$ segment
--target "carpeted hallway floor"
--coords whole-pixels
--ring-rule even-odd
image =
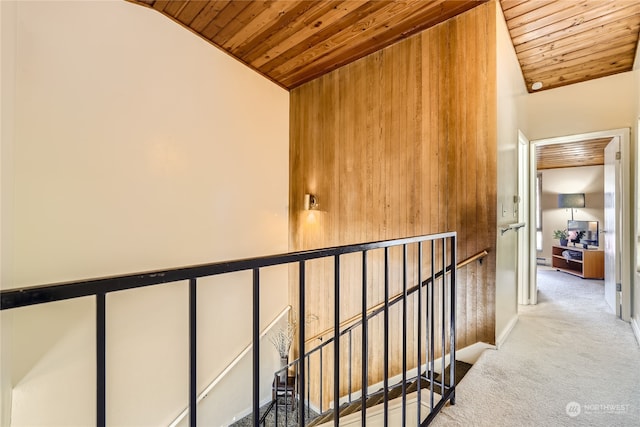
[[[539,304],[534,306],[520,306],[519,320],[504,345],[498,350],[486,350],[457,388],[456,405],[446,407],[435,419],[433,426],[640,426],[640,349],[629,324],[617,319],[605,303],[603,281],[585,280],[563,273],[547,269],[538,269]]]

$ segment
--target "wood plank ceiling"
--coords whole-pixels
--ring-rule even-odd
[[[571,167],[604,165],[604,149],[613,138],[609,137],[569,143],[538,146],[536,148],[536,153],[537,169],[540,170]]]
[[[383,0],[365,1],[361,0],[349,1],[273,0],[195,1],[128,0],[134,3],[149,6],[189,29],[285,88],[291,89],[457,15],[487,1],[483,0],[417,0],[395,1]]]
[[[323,0],[235,0],[215,1],[193,0],[127,0],[157,10],[287,89],[291,89],[479,5],[487,0]],[[529,93],[534,83],[539,82],[544,90],[632,70],[640,29],[640,0],[499,0]]]
[[[533,91],[532,85],[537,82],[542,84],[542,90],[549,89],[632,70],[640,28],[640,0],[500,0],[507,24],[529,93]]]

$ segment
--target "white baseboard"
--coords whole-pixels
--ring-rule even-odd
[[[637,317],[632,317],[630,323],[636,339],[638,344],[640,345],[640,319]]]
[[[504,343],[508,337],[518,320],[518,316],[516,315],[512,317],[512,318],[509,322],[505,328],[496,339],[496,348],[499,349]]]

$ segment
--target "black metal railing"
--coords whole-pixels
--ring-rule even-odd
[[[487,255],[485,250],[460,263],[454,270],[455,261],[446,266],[446,257],[441,270],[435,272],[435,257],[436,251],[432,240],[430,269],[431,275],[419,284],[408,289],[407,258],[407,245],[403,243],[403,292],[390,298],[389,293],[389,247],[385,247],[384,301],[372,307],[363,307],[363,312],[367,315],[357,315],[339,324],[338,316],[334,316],[334,325],[330,330],[326,330],[307,340],[307,344],[316,340],[321,342],[275,373],[274,384],[282,374],[292,371],[296,377],[301,360],[307,367],[307,373],[310,369],[311,358],[315,353],[319,353],[318,378],[324,378],[322,355],[333,343],[334,357],[333,372],[340,373],[340,337],[347,336],[347,371],[348,385],[345,397],[347,403],[352,403],[352,335],[356,329],[367,325],[369,321],[384,313],[384,339],[383,384],[384,424],[388,424],[389,382],[389,309],[402,302],[402,332],[407,330],[408,297],[415,296],[418,320],[424,316],[432,321],[426,328],[430,335],[426,337],[426,342],[433,344],[435,340],[435,319],[432,315],[436,313],[434,287],[439,280],[444,294],[446,283],[443,279],[447,274]],[[402,388],[402,425],[406,424],[407,383],[416,381],[417,407],[417,419],[422,420],[421,403],[422,378],[429,386],[430,411],[425,420],[425,424],[429,423],[447,400],[454,401],[455,391],[455,363],[450,364],[449,383],[445,382],[445,355],[447,351],[445,335],[447,304],[446,298],[442,297],[440,301],[440,334],[441,376],[439,380],[434,379],[435,365],[435,345],[430,345],[430,353],[426,355],[428,374],[424,377],[419,374],[407,379],[407,333],[402,334],[402,347],[403,351],[400,387]],[[417,330],[414,348],[416,352],[416,365],[419,373],[422,366],[422,321],[416,321]],[[336,257],[334,272],[335,311],[340,307],[340,267],[339,258]],[[334,374],[333,387],[333,408],[339,408],[341,394],[337,374]],[[364,386],[359,397],[363,421],[366,417],[367,383],[363,381]],[[275,424],[278,419],[278,406],[273,403],[262,416],[260,425],[266,425],[265,420],[271,410],[276,409]],[[450,332],[455,334],[455,306],[451,304]],[[450,360],[455,360],[455,335],[452,335],[449,350]],[[318,391],[318,412],[323,413],[322,383]],[[450,304],[454,302],[455,294],[453,290],[455,283],[455,276],[450,283]],[[306,409],[306,419],[309,419],[309,383],[307,380]],[[366,256],[363,256],[363,290],[366,286]],[[363,339],[362,360],[367,360],[366,340]],[[438,387],[442,394],[440,400],[436,403],[434,386]],[[418,261],[423,259],[422,241],[418,245]],[[422,279],[422,262],[417,262],[417,276]],[[423,312],[423,291],[426,287],[425,306],[430,309],[427,313]],[[367,377],[368,366],[363,362],[362,379]],[[339,414],[337,410],[332,410],[334,423],[337,425]],[[288,411],[285,403],[285,425],[288,425]],[[339,331],[339,333],[325,339],[331,331]],[[446,253],[444,246],[441,253]],[[363,305],[366,298],[363,294]]]
[[[220,262],[180,268],[17,289],[5,290],[0,293],[0,309],[4,310],[88,296],[96,296],[96,397],[97,407],[96,424],[101,427],[106,426],[106,351],[105,336],[106,314],[106,294],[113,292],[180,281],[189,281],[189,425],[195,426],[197,418],[196,352],[197,348],[196,315],[198,278],[242,271],[252,271],[253,315],[252,324],[253,356],[252,413],[253,426],[257,426],[263,421],[260,417],[260,270],[266,267],[291,264],[298,266],[298,349],[305,349],[306,287],[306,263],[311,260],[334,257],[334,335],[314,349],[306,351],[289,365],[294,367],[295,379],[292,401],[295,405],[298,423],[303,426],[306,422],[305,413],[311,404],[309,379],[311,354],[322,351],[328,344],[333,344],[333,407],[339,409],[341,392],[339,382],[342,367],[340,361],[341,350],[339,337],[361,327],[361,377],[362,424],[366,424],[366,399],[369,382],[368,349],[368,324],[371,317],[384,313],[384,365],[382,369],[384,386],[384,421],[388,424],[389,352],[389,307],[402,301],[403,315],[402,418],[406,420],[407,332],[408,265],[407,246],[417,244],[419,256],[417,260],[418,282],[426,286],[426,310],[418,309],[419,325],[425,320],[427,331],[419,331],[418,341],[425,339],[426,361],[430,368],[430,412],[424,423],[428,423],[447,401],[455,403],[455,332],[456,238],[455,232],[343,246],[225,262]],[[362,253],[362,321],[346,330],[340,330],[340,303],[341,299],[340,262],[342,255]],[[372,314],[367,305],[368,253],[377,249],[384,249],[384,301],[381,309]],[[441,316],[439,320],[442,362],[441,399],[434,402],[434,380],[436,312],[434,290],[437,280],[440,284]],[[389,301],[390,267],[389,250],[393,247],[403,247],[403,292],[401,298]],[[430,246],[429,278],[422,281],[423,245],[428,242]],[[451,359],[450,384],[445,384],[444,361],[447,348]],[[422,300],[422,286],[418,286],[410,293],[417,292],[418,300]],[[418,422],[421,423],[421,402],[417,400]],[[351,343],[348,347],[349,359],[354,352]],[[334,417],[334,426],[338,425],[337,410]],[[422,358],[419,354],[418,374]]]

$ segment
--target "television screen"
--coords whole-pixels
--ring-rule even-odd
[[[568,223],[567,229],[569,233],[569,240],[575,244],[582,244],[585,248],[589,246],[599,246],[599,225],[598,221],[589,221],[569,220]]]

